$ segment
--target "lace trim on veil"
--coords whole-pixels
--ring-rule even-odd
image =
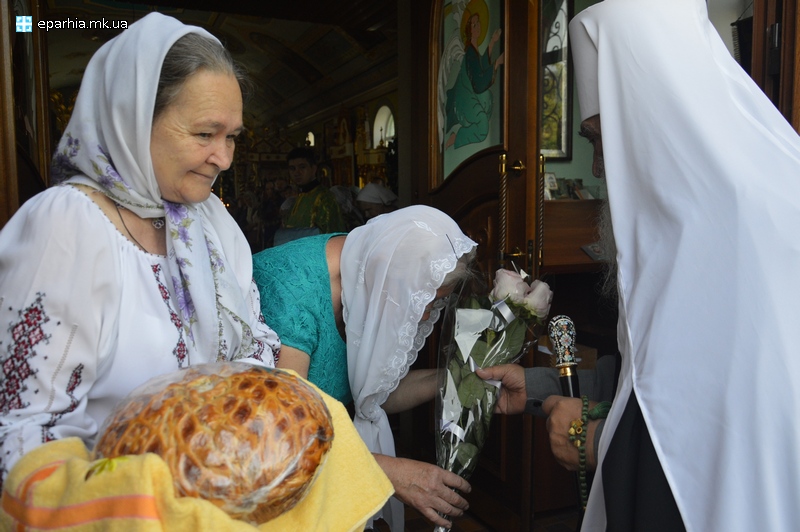
[[[426,306],[435,299],[436,292],[448,274],[455,270],[459,258],[470,251],[475,245],[474,241],[459,237],[451,240],[455,254],[455,258],[451,256],[431,262],[431,269],[434,273],[432,279],[436,287],[432,290],[420,290],[412,296],[415,302],[411,313],[401,327],[399,333],[399,347],[389,362],[385,375],[381,380],[372,396],[374,399],[364,413],[368,419],[375,420],[379,416],[381,407],[391,393],[397,389],[400,381],[408,374],[410,367],[416,360],[419,352],[432,332],[434,327],[447,303],[447,299],[442,299],[434,303],[428,319],[420,321]]]

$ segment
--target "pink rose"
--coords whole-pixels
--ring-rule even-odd
[[[503,269],[499,269],[496,273],[494,281],[494,288],[491,293],[490,296],[493,301],[498,301],[508,298],[512,301],[519,304],[523,304],[523,300],[526,294],[530,289],[529,285],[525,282],[519,274],[515,272]]]
[[[549,312],[552,299],[553,293],[550,289],[548,284],[539,280],[534,280],[530,286],[530,290],[524,297],[523,304],[539,318],[543,318],[547,316]]]

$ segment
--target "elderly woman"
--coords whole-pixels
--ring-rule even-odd
[[[258,291],[252,279],[251,251],[240,229],[211,190],[217,175],[231,165],[235,139],[242,129],[242,73],[216,38],[200,29],[153,12],[99,49],[87,67],[73,113],[53,160],[53,174],[58,184],[28,201],[0,232],[0,342],[3,346],[2,407],[0,414],[0,460],[4,477],[20,458],[48,441],[79,436],[90,446],[106,416],[132,389],[155,376],[204,362],[244,359],[272,367],[281,342],[261,317]]]
[[[448,520],[438,515],[461,516],[468,504],[454,489],[469,492],[470,486],[464,479],[434,465],[395,457],[393,437],[386,415],[411,408],[433,398],[436,390],[436,370],[409,371],[454,286],[468,276],[468,267],[477,244],[467,237],[450,217],[431,207],[413,206],[377,217],[346,235],[321,235],[302,239],[262,251],[254,256],[254,275],[262,296],[262,313],[282,337],[283,347],[277,365],[295,370],[344,403],[355,402],[355,426],[393,484],[398,500],[413,506],[436,525],[449,526]],[[382,517],[396,530],[403,530],[402,506],[395,500],[385,508]]]

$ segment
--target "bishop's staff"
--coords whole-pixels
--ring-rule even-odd
[[[548,331],[555,357],[555,366],[559,371],[559,379],[563,396],[577,398],[581,397],[577,372],[576,345],[576,334],[573,320],[565,315],[559,315],[552,318],[548,327]],[[570,435],[574,440],[581,456],[581,469],[577,475],[578,487],[578,495],[580,500],[578,526],[576,530],[580,530],[588,496],[588,479],[585,464],[585,433],[580,435],[578,431],[585,431],[585,420],[574,420],[571,426]],[[588,401],[584,397],[584,405]]]
[[[559,379],[563,395],[569,397],[581,397],[577,372],[576,346],[576,335],[573,321],[567,315],[559,315],[552,318],[549,324],[548,331],[555,357],[555,366],[559,371]]]

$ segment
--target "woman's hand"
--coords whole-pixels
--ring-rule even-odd
[[[495,74],[496,72],[499,67],[500,66],[504,64],[504,53],[501,53],[497,59],[494,64],[494,70]]]
[[[572,471],[578,471],[580,467],[578,449],[570,439],[569,431],[572,421],[582,417],[582,400],[578,398],[572,398],[560,396],[549,396],[542,405],[542,409],[548,416],[546,424],[550,439],[551,449],[556,460],[565,468]],[[594,436],[600,420],[590,420],[588,424],[585,444],[586,450],[587,470],[596,470],[596,455],[594,447]],[[597,403],[592,401],[590,408]]]
[[[476,370],[476,374],[482,379],[487,380],[496,380],[502,383],[499,396],[494,409],[494,413],[509,414],[518,414],[524,412],[527,399],[524,368],[516,364],[506,364]]]
[[[373,454],[376,460],[389,478],[395,488],[395,496],[404,503],[414,508],[433,524],[449,528],[453,524],[439,514],[451,517],[460,517],[468,507],[468,502],[454,490],[468,493],[472,490],[470,484],[460,476],[429,463],[377,454]]]
[[[488,55],[491,57],[494,45],[495,45],[500,38],[503,31],[499,28],[497,28],[493,33],[488,46]]]

